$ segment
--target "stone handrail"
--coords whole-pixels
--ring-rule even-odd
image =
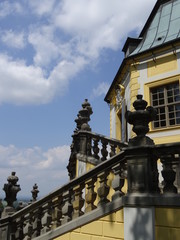
[[[126,196],[130,198],[132,193],[140,194],[138,195],[153,193],[161,195],[167,194],[172,196],[177,195],[177,188],[174,184],[176,176],[176,171],[174,171],[174,167],[180,164],[180,143],[169,144],[134,147],[126,147],[119,153],[107,160],[101,163],[83,175],[74,179],[65,185],[39,200],[12,215],[0,220],[1,235],[6,233],[6,238],[1,238],[2,240],[7,239],[32,239],[40,236],[79,217],[100,207],[100,206],[113,201],[125,195],[122,189],[124,185],[124,172],[128,170],[128,192]],[[157,159],[161,160],[163,167],[162,173],[163,181],[163,187],[160,193],[158,186],[159,184],[157,172]],[[144,162],[149,162],[151,170],[148,174],[145,174],[145,168],[139,167],[139,163],[133,161],[137,158],[142,163],[142,158],[147,160]],[[111,187],[108,183],[108,179],[111,173],[114,175]],[[110,195],[110,188],[114,189],[111,197]],[[133,168],[134,172],[134,177],[131,176]],[[136,168],[132,167],[135,163]],[[140,174],[137,177],[136,173]],[[97,186],[97,180],[99,183]],[[142,178],[143,175],[145,179]]]
[[[151,107],[146,107],[147,103],[139,95],[134,103],[135,112],[127,112],[126,117],[128,122],[133,125],[133,130],[137,136],[129,140],[128,144],[93,133],[85,129],[90,129],[87,123],[88,115],[91,112],[87,101],[83,104],[82,117],[77,120],[78,127],[81,120],[84,130],[80,130],[74,133],[73,138],[73,144],[71,147],[71,160],[83,158],[86,162],[91,160],[95,166],[89,171],[79,177],[75,178],[65,185],[36,202],[11,215],[0,220],[0,239],[5,240],[10,240],[33,239],[39,236],[43,236],[55,229],[62,227],[74,220],[80,219],[79,217],[99,209],[103,209],[108,204],[113,204],[119,200],[123,200],[125,204],[130,205],[142,204],[142,202],[146,205],[162,204],[162,198],[157,203],[157,199],[162,196],[170,197],[166,203],[170,204],[175,199],[177,204],[180,204],[178,190],[180,183],[175,183],[180,164],[180,142],[178,143],[155,145],[152,139],[146,136],[149,128],[148,123],[153,120],[155,113]],[[159,180],[158,160],[159,158],[162,165],[162,181]],[[127,193],[123,192],[123,188],[127,176]],[[109,160],[107,147],[108,143],[110,147]],[[103,145],[99,151],[99,141]],[[70,170],[70,177],[74,178]],[[10,203],[8,207],[12,207]],[[161,183],[161,190],[159,187]],[[106,208],[106,215],[108,213]]]
[[[96,166],[97,165],[102,162],[106,160],[120,152],[122,148],[127,147],[128,144],[119,140],[107,137],[103,135],[88,131],[79,130],[79,131],[75,133],[72,137],[73,137],[73,142],[71,146],[71,156],[70,156],[68,168],[70,179],[72,179],[75,177],[74,166],[76,162],[77,159],[80,160],[89,162]]]
[[[72,136],[73,140],[71,146],[71,154],[69,159],[69,163],[67,167],[69,174],[70,179],[72,179],[76,177],[76,168],[77,160],[80,160],[84,162],[89,162],[93,164],[95,166],[104,161],[108,159],[118,153],[122,148],[127,146],[127,143],[124,143],[116,139],[113,139],[100,134],[94,133],[92,132],[90,127],[88,123],[90,120],[90,116],[93,112],[90,104],[86,98],[85,101],[82,105],[82,108],[77,115],[77,119],[75,119],[76,125],[76,127]]]
[[[103,135],[87,131],[82,131],[82,130],[78,132],[78,134],[81,140],[81,135],[86,136],[87,142],[86,154],[94,157],[94,159],[98,160],[101,162],[106,160],[111,157],[115,155],[123,148],[128,146],[128,144],[119,140],[111,138],[108,137]],[[88,143],[90,143],[89,147],[88,144]]]
[[[107,185],[107,179],[109,174],[113,171],[113,167],[116,167],[116,172],[120,172],[124,167],[125,162],[124,155],[123,151],[110,159],[100,164],[96,167],[85,174],[79,177],[74,179],[65,185],[39,200],[8,217],[0,220],[1,233],[8,231],[8,235],[15,238],[11,239],[29,239],[34,238],[60,226],[96,208],[102,204],[110,201],[107,197],[109,193],[110,186]],[[114,189],[116,189],[115,194],[120,193],[121,197],[124,194],[115,185]],[[100,186],[95,187],[97,179],[99,180]],[[122,188],[124,183],[124,179],[122,178],[123,185],[121,182]],[[97,198],[98,200],[97,204],[94,203]],[[81,211],[83,207],[84,211]],[[85,197],[84,192],[86,192]]]

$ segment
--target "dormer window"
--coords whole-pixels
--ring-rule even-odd
[[[126,41],[122,50],[125,54],[125,57],[128,57],[137,47],[141,41],[143,39],[139,38],[132,38],[128,37]]]

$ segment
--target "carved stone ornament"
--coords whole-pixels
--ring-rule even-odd
[[[4,188],[3,189],[5,192],[6,196],[4,200],[7,202],[7,206],[4,209],[2,213],[2,218],[3,218],[14,213],[16,211],[13,205],[13,204],[17,199],[16,200],[17,193],[21,190],[20,185],[17,184],[18,180],[19,180],[17,176],[14,175],[17,173],[13,172],[10,174],[12,175],[7,178],[8,183],[4,184]]]
[[[119,84],[116,86],[116,105],[118,109],[122,104],[124,97],[124,95],[125,91],[123,86]]]
[[[7,205],[11,207],[13,206],[13,202],[17,200],[16,197],[18,192],[21,190],[20,185],[17,184],[17,183],[19,179],[17,176],[14,175],[17,173],[13,172],[10,174],[12,175],[7,178],[8,183],[4,184],[4,186],[3,190],[4,190],[6,195],[5,200],[6,202],[7,200]]]
[[[141,98],[144,96],[140,95],[137,95],[137,99],[133,104],[135,111],[133,111],[135,112],[127,111],[125,116],[128,123],[132,125],[133,125],[132,131],[136,133],[137,137],[136,137],[129,142],[131,146],[131,142],[134,145],[152,145],[154,144],[152,140],[146,136],[145,136],[149,131],[149,123],[154,120],[155,120],[156,114],[157,114],[155,109],[153,107],[149,106],[147,108],[147,102]]]
[[[35,183],[33,187],[33,190],[31,191],[32,195],[32,202],[36,201],[37,199],[38,194],[39,192],[37,184]]]

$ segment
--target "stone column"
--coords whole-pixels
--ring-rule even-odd
[[[126,153],[128,177],[128,194],[124,197],[125,201],[124,214],[124,231],[125,229],[124,238],[126,240],[135,240],[139,239],[144,240],[155,240],[155,225],[154,208],[151,203],[151,199],[152,195],[159,193],[158,182],[157,158],[153,152],[154,144],[153,140],[146,136],[146,135],[149,130],[148,124],[153,120],[156,114],[154,109],[151,107],[147,107],[147,102],[142,99],[142,95],[138,95],[136,100],[133,104],[135,111],[133,112],[128,111],[126,114],[126,119],[128,123],[133,125],[133,130],[137,136],[129,140],[129,144],[125,151]]]

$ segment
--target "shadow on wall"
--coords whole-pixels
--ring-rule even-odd
[[[131,240],[136,240],[134,239],[142,240],[146,239],[147,240],[153,240],[154,238],[154,225],[153,221],[154,217],[154,208],[136,208],[130,207],[124,209],[125,213],[125,223],[126,221],[125,228],[125,238]]]

